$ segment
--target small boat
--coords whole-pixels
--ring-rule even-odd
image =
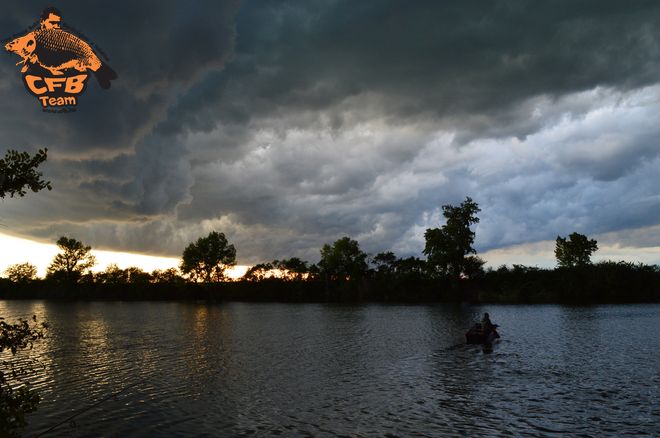
[[[493,329],[489,331],[485,332],[481,324],[477,322],[466,334],[466,338],[467,344],[480,344],[489,345],[493,343],[496,339],[500,338],[500,337],[496,330],[497,325],[494,325]]]

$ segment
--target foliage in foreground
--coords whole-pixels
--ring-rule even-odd
[[[0,317],[0,352],[2,359],[0,373],[0,436],[12,437],[18,435],[18,430],[26,425],[25,415],[35,410],[39,401],[39,395],[30,389],[23,380],[31,371],[31,362],[17,362],[13,357],[20,351],[32,348],[33,342],[43,337],[44,323],[39,329],[32,326],[25,320],[19,319],[18,323],[10,324]],[[32,157],[26,152],[9,150],[0,161],[0,198],[11,197],[23,197],[29,190],[37,192],[45,188],[52,190],[50,181],[43,180],[42,175],[37,169],[47,158],[47,148],[39,151]],[[7,273],[11,280],[22,285],[36,277],[36,268],[28,263],[9,268]],[[5,359],[7,350],[11,353],[11,358]]]
[[[26,194],[28,189],[34,192],[37,192],[45,188],[51,191],[52,187],[50,181],[43,180],[42,173],[36,170],[47,158],[47,149],[41,149],[32,157],[26,152],[19,152],[15,150],[8,150],[3,158],[0,159],[0,199],[6,196],[15,197],[22,197]]]
[[[18,430],[26,425],[26,415],[36,409],[40,399],[39,395],[29,387],[25,380],[31,374],[33,362],[27,361],[17,362],[14,357],[22,351],[31,349],[35,341],[43,338],[46,325],[36,326],[36,316],[32,316],[35,324],[31,325],[27,320],[19,319],[17,323],[8,323],[0,317],[0,353],[10,352],[11,358],[1,360],[0,379],[0,436],[14,437],[18,436]]]

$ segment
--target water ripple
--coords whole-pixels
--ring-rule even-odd
[[[48,338],[18,360],[23,364],[39,361],[30,380],[44,399],[37,411],[29,417],[28,437],[37,434],[75,414],[74,422],[60,426],[47,436],[320,436],[324,437],[435,436],[658,436],[660,420],[660,338],[647,335],[656,332],[660,306],[606,306],[594,308],[568,308],[556,306],[492,306],[488,308],[445,306],[344,306],[257,304],[212,305],[184,303],[59,303],[0,301],[0,314],[10,318],[34,314],[50,323]],[[482,311],[489,311],[501,328],[502,339],[491,354],[484,354],[480,347],[463,345],[463,332]]]

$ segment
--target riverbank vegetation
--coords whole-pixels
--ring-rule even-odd
[[[267,277],[260,274],[234,281],[210,282],[190,282],[173,269],[148,273],[136,268],[121,269],[111,265],[106,271],[84,276],[78,283],[66,283],[45,279],[16,282],[0,277],[0,299],[110,300],[199,300],[309,302],[396,302],[407,303],[463,301],[493,303],[570,303],[578,304],[660,302],[660,270],[658,266],[621,262],[600,262],[582,267],[549,269],[517,265],[485,270],[477,276],[456,281],[429,272],[424,261],[413,257],[397,260],[394,268],[388,264],[385,271],[372,267],[359,279],[325,279],[323,273],[313,269],[301,274],[277,272]]]
[[[17,299],[116,300],[219,300],[303,302],[442,302],[459,301],[505,303],[615,303],[660,301],[660,267],[620,261],[591,262],[591,257],[598,248],[596,241],[578,233],[557,237],[555,251],[558,267],[550,269],[517,265],[484,269],[484,260],[477,256],[473,246],[475,234],[470,227],[479,221],[477,204],[469,197],[458,206],[446,205],[442,207],[446,222],[442,227],[425,230],[425,259],[412,256],[401,258],[390,252],[369,255],[360,248],[359,242],[346,236],[321,247],[319,263],[310,263],[296,257],[254,264],[241,279],[231,280],[226,275],[226,270],[235,265],[237,251],[224,234],[215,231],[185,247],[179,268],[146,272],[137,267],[121,268],[114,264],[99,272],[90,271],[95,262],[91,247],[71,237],[60,237],[56,242],[61,252],[55,256],[44,279],[36,278],[36,268],[28,262],[10,266],[0,280],[0,298]]]
[[[591,262],[591,257],[598,248],[596,241],[578,233],[557,237],[555,251],[557,269],[547,269],[518,265],[484,269],[485,262],[474,250],[475,232],[470,228],[479,222],[480,207],[468,196],[459,206],[443,205],[442,211],[445,221],[440,227],[425,230],[424,259],[413,256],[401,258],[389,251],[371,255],[361,249],[358,241],[346,236],[321,246],[319,262],[313,263],[293,257],[254,264],[239,280],[227,279],[226,271],[236,264],[237,250],[222,232],[214,231],[190,244],[184,249],[179,267],[147,273],[138,267],[121,268],[112,264],[100,272],[91,272],[96,262],[91,247],[72,237],[61,236],[56,242],[60,250],[49,266],[45,278],[37,278],[37,268],[28,262],[10,266],[0,280],[0,298],[11,299],[124,300],[179,300],[194,299],[303,302],[434,302],[459,301],[513,303],[612,303],[660,301],[660,267],[619,261]],[[0,197],[22,197],[28,192],[52,188],[37,169],[47,158],[45,149],[32,156],[23,152],[9,151],[0,162]]]

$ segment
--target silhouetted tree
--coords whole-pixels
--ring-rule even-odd
[[[316,264],[310,264],[308,268],[308,274],[305,280],[308,281],[312,281],[319,280],[321,276],[321,271],[318,265]]]
[[[467,256],[464,261],[463,268],[463,273],[466,277],[471,278],[475,278],[483,275],[484,271],[483,267],[486,261],[481,258],[473,255],[474,256]]]
[[[429,268],[428,263],[424,260],[412,256],[405,259],[398,259],[395,264],[396,279],[411,279],[415,278],[422,279],[429,277]]]
[[[315,264],[309,265],[307,262],[295,257],[288,259],[278,260],[268,263],[260,263],[250,267],[241,279],[245,281],[279,280],[288,281],[309,281],[317,279],[318,275],[318,269]]]
[[[28,189],[37,192],[45,188],[52,190],[51,183],[42,179],[42,173],[37,171],[37,167],[47,159],[47,149],[40,150],[32,157],[26,152],[20,152],[13,150],[8,150],[5,155],[0,161],[0,199],[8,195],[11,197],[17,196],[21,197],[25,195]]]
[[[123,269],[119,268],[117,264],[111,263],[106,268],[104,271],[98,272],[94,275],[95,282],[105,284],[124,284],[128,283],[128,278],[127,274]]]
[[[363,277],[367,271],[368,267],[366,260],[368,255],[360,250],[358,242],[347,237],[344,237],[334,242],[333,245],[325,244],[321,250],[321,259],[319,263],[320,270],[331,279],[357,279]]]
[[[375,267],[376,272],[381,275],[386,276],[393,275],[396,271],[397,263],[398,259],[394,253],[390,251],[391,252],[382,252],[377,254],[372,258],[372,262]]]
[[[96,259],[91,253],[91,246],[86,246],[81,242],[76,239],[62,236],[56,242],[61,251],[55,257],[53,261],[47,269],[47,278],[72,282],[77,282],[85,272],[89,270],[96,263]]]
[[[11,265],[5,270],[5,274],[9,280],[13,282],[20,283],[24,283],[36,279],[37,273],[37,267],[27,262],[25,263],[15,264]]]
[[[151,278],[150,274],[137,267],[131,267],[124,269],[120,268],[115,264],[109,264],[104,271],[96,273],[94,277],[96,282],[106,284],[146,284],[150,282]]]
[[[587,236],[574,232],[568,236],[568,239],[557,236],[555,251],[557,262],[560,267],[567,267],[584,266],[591,263],[591,256],[598,248],[597,241],[593,239],[589,240]]]
[[[241,280],[248,281],[261,281],[265,279],[270,278],[273,274],[273,265],[270,263],[260,263],[250,267],[243,276]]]
[[[148,284],[151,280],[151,275],[138,267],[133,266],[125,269],[124,270],[128,279],[128,284],[134,284],[143,285]]]
[[[275,260],[272,262],[272,266],[276,269],[280,271],[281,278],[285,280],[294,280],[298,281],[301,280],[309,275],[309,270],[308,263],[296,257],[289,258],[291,259]]]
[[[193,281],[215,282],[224,280],[225,276],[225,270],[230,267],[235,265],[236,253],[235,247],[228,242],[224,234],[213,231],[206,237],[199,238],[196,242],[192,243],[186,247],[184,251],[180,268],[183,273],[189,275]]]
[[[151,273],[151,277],[150,282],[154,283],[169,284],[179,284],[185,282],[185,279],[180,275],[180,271],[176,268],[169,268],[164,270],[155,270]]]
[[[458,207],[447,205],[442,205],[443,215],[446,219],[446,224],[439,228],[427,229],[425,233],[426,246],[424,250],[428,263],[440,273],[456,279],[463,274],[467,275],[478,264],[478,260],[467,258],[468,254],[477,254],[472,246],[474,242],[475,234],[469,227],[473,224],[479,223],[479,219],[476,215],[480,210],[477,204],[468,196]]]

